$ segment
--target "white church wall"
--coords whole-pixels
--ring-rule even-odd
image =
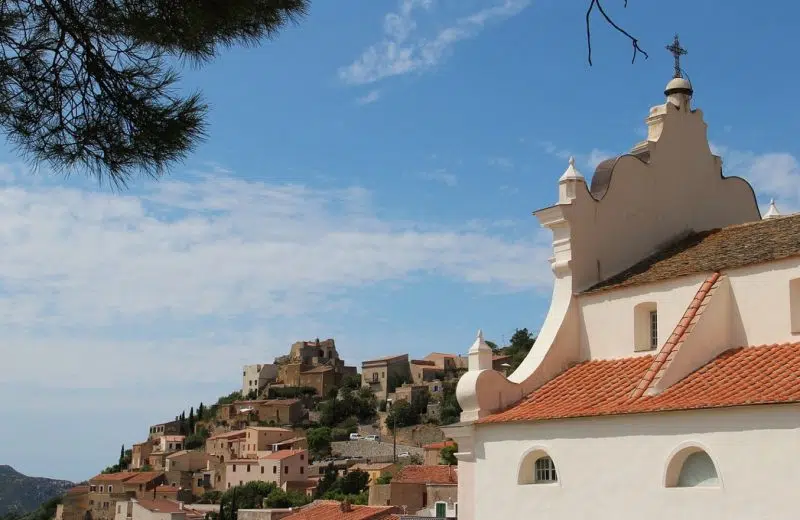
[[[597,293],[592,293],[578,297],[581,311],[581,351],[591,359],[611,359],[653,354],[667,339],[684,314],[700,286],[707,278],[708,274],[698,274],[664,282],[610,290]],[[635,347],[635,309],[638,304],[652,302],[656,304],[658,337],[658,347],[654,350],[637,351]]]
[[[745,267],[728,272],[733,294],[735,312],[731,343],[731,347],[800,341],[800,334],[792,332],[790,281],[800,278],[800,258],[792,258],[786,260]]]
[[[657,306],[659,347],[666,341],[690,304],[698,289],[710,273],[704,273],[671,280],[587,294],[579,296],[581,325],[581,350],[588,359],[610,359],[652,354],[655,350],[639,351],[635,349],[634,328],[635,306],[647,302],[654,302]],[[756,265],[724,272],[731,285],[729,312],[727,319],[715,319],[721,337],[730,337],[728,348],[800,341],[800,331],[793,332],[792,312],[797,313],[800,300],[795,296],[794,310],[791,304],[791,280],[800,279],[800,257]]]
[[[751,520],[755,518],[796,518],[797,484],[800,480],[800,405],[763,405],[713,410],[662,413],[478,426],[476,435],[475,518],[481,520],[495,518],[548,518],[607,520],[673,520],[677,518],[701,518],[705,520]],[[687,453],[686,447],[704,449],[713,459],[720,482],[720,487],[667,488],[669,462],[673,456]],[[544,450],[553,458],[558,474],[558,484],[518,484],[518,473],[524,454],[532,450]]]

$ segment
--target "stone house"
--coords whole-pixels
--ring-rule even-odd
[[[130,469],[138,470],[145,466],[148,462],[149,457],[152,453],[153,449],[153,440],[149,438],[146,442],[138,443],[132,445],[132,456]]]
[[[176,420],[154,425],[149,428],[149,439],[155,439],[167,435],[181,435],[181,422],[176,419]]]
[[[424,466],[408,465],[401,469],[393,478],[390,484],[390,505],[394,506],[403,507],[411,514],[419,514],[439,503],[456,504],[458,499],[458,473],[455,466]]]
[[[164,473],[160,471],[151,471],[147,472],[134,472],[122,473],[130,476],[122,481],[122,487],[125,492],[136,498],[142,497],[147,498],[153,489],[166,482],[166,477]]]
[[[362,362],[362,386],[369,388],[376,396],[379,401],[387,399],[389,394],[394,392],[396,387],[404,381],[410,381],[411,377],[408,356],[406,353],[401,355],[389,356]]]
[[[84,520],[84,515],[89,509],[89,494],[90,486],[86,485],[81,485],[68,489],[62,500],[62,507],[61,520]]]
[[[219,461],[217,456],[200,451],[191,451],[184,450],[170,454],[166,458],[165,471],[193,472],[202,469],[207,468],[209,464],[216,465]]]
[[[444,441],[423,445],[424,452],[423,459],[423,465],[441,465],[441,450],[446,447],[454,446],[457,444],[452,441]]]
[[[295,434],[293,430],[287,428],[271,427],[249,427],[245,429],[245,439],[243,447],[240,453],[240,458],[244,459],[251,458],[256,458],[264,452],[278,451],[279,447],[276,444],[295,438]]]
[[[206,440],[205,453],[218,457],[222,461],[240,458],[245,442],[246,434],[245,430],[237,430],[233,431],[217,434],[211,436]]]
[[[404,400],[409,403],[413,403],[415,399],[420,398],[426,395],[429,395],[429,391],[428,386],[423,384],[419,385],[415,384],[405,384],[396,388],[393,395],[389,397],[390,404],[399,401]]]
[[[125,501],[135,495],[124,490],[122,485],[124,481],[131,478],[135,473],[111,473],[109,474],[101,474],[89,479],[89,490],[87,498],[88,504],[88,512],[92,520],[112,520],[115,515],[115,504],[119,501]]]
[[[266,399],[262,400],[254,400],[238,401],[220,408],[217,416],[219,420],[234,424],[247,424],[253,420],[268,422],[273,422],[278,425],[285,424],[297,424],[301,422],[304,416],[304,408],[301,399]]]
[[[412,360],[409,362],[410,368],[411,382],[415,384],[424,384],[442,378],[444,374],[443,370],[436,366],[435,362],[430,360]]]
[[[182,450],[184,445],[185,437],[184,435],[166,435],[158,438],[158,442],[154,446],[153,452],[171,453]]]
[[[692,107],[693,87],[676,62],[676,73],[666,86],[664,102],[649,109],[645,139],[627,153],[599,163],[589,183],[570,160],[557,185],[557,201],[533,214],[553,233],[553,255],[549,262],[554,280],[551,303],[533,348],[515,371],[507,375],[492,369],[492,352],[480,333],[469,351],[469,371],[458,381],[457,398],[463,410],[458,424],[443,428],[459,444],[459,519],[524,518],[619,520],[689,518],[728,520],[796,518],[800,452],[800,214],[782,216],[772,202],[763,217],[753,188],[744,178],[725,175],[723,159],[712,150],[702,110]],[[762,108],[762,99],[755,92],[747,98],[756,115]],[[598,120],[600,133],[616,123]]]
[[[266,454],[256,459],[243,459],[226,461],[225,479],[226,483],[225,489],[255,481],[273,482],[283,489],[286,481],[304,481],[308,479],[308,455],[306,450],[284,450]]]
[[[254,364],[243,366],[243,381],[241,394],[244,398],[254,391],[259,393],[267,384],[276,380],[278,376],[278,367],[274,364]]]

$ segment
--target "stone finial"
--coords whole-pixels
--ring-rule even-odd
[[[476,339],[469,351],[468,358],[468,367],[470,371],[475,370],[486,370],[492,368],[492,351],[488,344],[485,342],[482,330],[479,329]]]
[[[575,160],[573,156],[569,156],[569,162],[568,167],[558,181],[561,183],[572,180],[575,181],[581,181],[585,182],[585,179],[575,166]]]
[[[768,210],[762,219],[767,219],[776,218],[782,216],[776,206],[774,199],[771,199]]]

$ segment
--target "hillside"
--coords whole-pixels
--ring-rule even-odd
[[[52,498],[60,495],[75,485],[71,482],[37,477],[28,477],[18,472],[8,465],[0,465],[0,516],[10,512],[26,513],[35,510],[39,505]]]

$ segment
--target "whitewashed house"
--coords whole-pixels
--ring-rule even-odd
[[[710,151],[702,111],[691,108],[692,85],[678,74],[666,85],[666,102],[649,110],[647,139],[626,154],[599,164],[589,187],[572,160],[558,183],[558,203],[534,214],[553,234],[552,268],[555,278],[551,305],[532,352],[509,378],[492,369],[492,353],[480,334],[469,352],[469,370],[458,383],[457,396],[463,410],[460,423],[446,430],[459,446],[459,520],[490,520],[494,518],[541,518],[549,520],[672,520],[678,518],[713,520],[790,519],[800,513],[800,215],[781,216],[773,205],[762,219],[752,187],[744,179],[723,176],[722,160]]]

